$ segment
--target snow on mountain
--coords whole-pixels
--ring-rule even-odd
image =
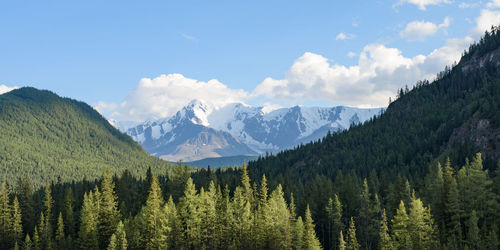
[[[263,112],[263,107],[254,107],[239,103],[233,103],[217,109],[201,101],[194,100],[177,112],[174,116],[156,121],[148,121],[126,130],[128,134],[142,145],[148,152],[169,160],[195,160],[209,157],[260,154],[266,152],[274,152],[293,147],[301,143],[305,143],[322,138],[330,131],[334,132],[348,129],[350,125],[363,122],[383,112],[384,108],[364,109],[339,106],[337,107],[306,107],[296,106],[289,108],[281,108],[268,113]],[[196,153],[195,157],[189,156]]]

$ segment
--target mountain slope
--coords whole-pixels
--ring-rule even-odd
[[[84,177],[92,179],[100,176],[104,168],[108,168],[113,172],[121,172],[125,169],[129,170],[135,175],[142,175],[148,166],[157,171],[168,169],[170,164],[150,156],[135,142],[128,136],[122,133],[109,124],[99,113],[85,103],[66,98],[62,98],[49,91],[26,87],[0,95],[0,170],[3,178],[14,180],[25,175],[29,176],[32,184],[37,185],[60,177],[62,181],[80,180]]]
[[[352,127],[347,131],[341,133],[329,135],[320,142],[313,143],[250,163],[253,175],[256,179],[264,173],[269,177],[277,177],[287,175],[289,179],[306,181],[321,173],[333,178],[339,170],[354,171],[361,176],[367,177],[370,172],[385,176],[406,175],[410,173],[420,177],[426,173],[427,167],[433,161],[450,157],[452,162],[463,164],[465,157],[471,158],[477,152],[482,152],[486,168],[493,168],[500,155],[500,90],[500,76],[499,72],[500,58],[500,39],[498,37],[481,39],[480,46],[473,45],[459,64],[440,73],[434,82],[421,81],[411,90],[400,90],[398,99],[389,106],[384,114],[362,125]]]
[[[191,166],[199,167],[202,168],[206,168],[209,166],[212,168],[217,168],[221,167],[234,166],[232,167],[240,166],[244,163],[251,162],[249,161],[255,160],[259,157],[257,156],[246,156],[242,155],[244,156],[233,156],[225,157],[207,158],[200,160],[189,162],[184,162],[184,164]]]
[[[137,141],[151,154],[166,160],[173,161],[185,160],[186,161],[194,161],[210,157],[221,157],[239,155],[256,155],[257,153],[244,144],[227,132],[207,127],[208,123],[205,114],[207,107],[198,102],[193,102],[176,113],[176,115],[170,118],[154,122],[147,122],[127,130],[128,134]]]
[[[182,159],[187,160],[197,160],[209,157],[222,157],[244,155],[256,155],[268,152],[276,152],[286,149],[324,137],[329,131],[334,132],[341,131],[348,128],[352,124],[357,124],[382,113],[384,109],[362,109],[346,107],[321,108],[315,107],[301,107],[283,108],[265,114],[262,107],[253,107],[238,103],[230,104],[218,109],[212,107],[200,101],[194,100],[171,117],[153,122],[146,122],[130,129],[125,132],[137,141],[150,153],[167,160],[174,161]]]

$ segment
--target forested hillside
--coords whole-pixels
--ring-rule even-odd
[[[128,138],[118,139],[121,135],[104,122],[88,126],[78,127],[80,123],[65,123],[64,116],[78,120],[83,114],[72,116],[71,112],[80,112],[81,108],[46,109],[52,105],[50,92],[41,92],[49,96],[38,99],[36,95],[21,94],[34,89],[23,89],[1,97],[16,105],[1,106],[3,119],[11,124],[5,129],[16,129],[33,123],[50,132],[41,134],[44,139],[23,144],[23,136],[17,143],[31,150],[15,149],[18,155],[32,151],[50,155],[49,147],[61,154],[67,152],[56,146],[57,138],[81,138],[70,147],[81,147],[80,153],[90,152],[99,159],[115,159],[127,170],[113,176],[108,169],[94,175],[103,175],[99,181],[47,182],[45,188],[31,191],[32,181],[41,182],[28,176],[18,179],[7,178],[0,188],[0,248],[51,249],[316,249],[499,249],[500,241],[500,32],[495,28],[467,50],[459,64],[442,71],[434,82],[421,81],[411,89],[401,89],[397,100],[391,103],[383,115],[341,133],[330,134],[322,140],[274,155],[269,155],[240,168],[203,169],[193,172],[182,164],[155,178],[154,171],[148,170],[145,178],[134,177],[137,165],[161,168]],[[136,155],[125,155],[111,146],[116,143],[121,148],[137,148]],[[28,138],[40,138],[35,129],[18,131]],[[61,101],[69,105],[86,105],[65,99],[52,98],[55,103]],[[103,121],[97,113],[87,112],[82,116]],[[27,108],[26,103],[37,112],[19,112]],[[57,130],[62,125],[76,129]],[[32,149],[43,142],[43,149]],[[52,112],[63,114],[53,119]],[[53,162],[54,168],[65,165]]]
[[[27,175],[33,185],[42,186],[59,178],[63,181],[79,181],[84,178],[93,179],[100,176],[104,168],[108,168],[113,172],[122,172],[125,168],[137,176],[145,174],[147,168],[151,167],[154,171],[164,173],[171,164],[150,156],[133,140],[113,127],[97,112],[87,104],[67,98],[62,98],[49,91],[44,91],[31,88],[20,88],[7,93],[0,96],[0,171],[2,178],[12,180]]]
[[[361,247],[365,249],[375,249],[379,243],[378,231],[382,208],[386,208],[387,221],[396,220],[398,204],[403,200],[408,211],[413,191],[431,211],[440,245],[445,248],[477,248],[470,243],[480,238],[481,249],[497,249],[498,245],[500,209],[498,205],[498,182],[491,182],[492,178],[499,178],[494,174],[500,154],[500,33],[494,28],[477,43],[470,46],[459,63],[441,72],[433,82],[421,81],[410,89],[406,88],[399,91],[397,100],[391,103],[384,114],[345,132],[330,134],[322,140],[274,155],[270,155],[249,163],[250,177],[257,178],[265,174],[271,181],[271,187],[281,183],[286,196],[295,193],[299,215],[309,203],[314,218],[317,222],[317,232],[325,248],[338,247],[336,232],[347,227],[350,217],[357,218],[357,230],[362,236]],[[342,227],[332,227],[334,222],[326,209],[329,197],[338,196],[343,206]],[[482,153],[480,158],[473,158],[478,151]],[[447,165],[438,169],[438,162]],[[396,233],[394,226],[388,230]]]

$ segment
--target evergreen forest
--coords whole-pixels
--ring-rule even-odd
[[[149,156],[128,137],[113,128],[96,111],[80,112],[90,107],[75,101],[55,97],[52,93],[25,88],[0,96],[1,139],[0,156],[3,180],[0,189],[0,248],[5,249],[371,249],[500,249],[500,31],[494,27],[464,53],[461,61],[439,73],[434,81],[422,81],[398,91],[398,98],[390,103],[385,113],[343,132],[329,134],[321,140],[275,154],[268,154],[238,168],[196,169],[180,163],[174,166]]]

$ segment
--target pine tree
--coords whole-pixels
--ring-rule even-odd
[[[290,214],[284,196],[281,185],[278,185],[276,189],[272,192],[269,198],[269,217],[273,218],[272,224],[271,228],[273,229],[271,240],[271,248],[278,249],[286,249],[290,247],[291,243],[291,235]]]
[[[355,225],[353,217],[351,217],[350,222],[348,233],[347,249],[352,250],[358,250],[360,249],[360,245],[357,240],[356,231]]]
[[[9,203],[9,188],[6,182],[3,181],[0,188],[0,248],[4,249],[9,247],[10,239],[9,234],[12,223],[11,211],[11,207]]]
[[[444,168],[443,175],[443,213],[445,218],[444,223],[446,226],[444,229],[446,242],[450,248],[459,248],[458,244],[462,237],[461,233],[460,212],[460,207],[458,195],[457,184],[455,179],[453,175],[453,170],[451,166],[450,159],[448,158]]]
[[[385,209],[384,209],[382,213],[382,219],[380,223],[379,243],[380,249],[381,250],[391,250],[392,248],[392,244],[391,239],[389,235],[389,231],[387,221]]]
[[[109,239],[116,229],[117,224],[119,220],[119,214],[116,194],[115,194],[113,181],[108,169],[105,169],[102,176],[101,181],[101,191],[99,199],[100,199],[98,219],[98,238],[101,248],[102,249],[109,245]]]
[[[36,250],[40,250],[41,248],[41,244],[37,226],[35,226],[33,237],[33,249]]]
[[[182,209],[180,209],[182,219],[185,224],[185,240],[186,244],[190,244],[186,248],[201,248],[201,218],[199,212],[199,201],[195,186],[191,178],[190,177],[187,181],[184,193],[184,197],[182,197],[181,201],[182,205]]]
[[[344,237],[342,231],[340,231],[338,242],[338,249],[341,250],[345,250],[346,248],[346,243],[344,239]]]
[[[63,217],[61,212],[60,211],[57,222],[57,227],[55,239],[57,248],[60,249],[64,249],[65,247],[65,241],[64,224]]]
[[[10,228],[10,231],[12,235],[11,238],[12,242],[22,242],[22,232],[23,234],[22,227],[22,216],[20,207],[17,196],[14,199],[12,207],[12,216],[11,218],[12,224]]]
[[[165,205],[165,207],[168,207],[167,211],[165,214],[167,221],[168,228],[170,228],[170,232],[168,235],[168,239],[167,246],[168,246],[173,249],[179,248],[179,241],[182,237],[182,227],[177,210],[177,209],[172,196],[170,196],[168,201]]]
[[[117,235],[113,234],[112,235],[110,238],[109,243],[107,247],[107,250],[117,250],[116,236]]]
[[[251,231],[253,223],[253,214],[251,210],[251,205],[248,201],[244,192],[243,193],[244,189],[239,186],[234,190],[233,205],[232,203],[233,208],[232,210],[234,214],[233,235],[236,245],[240,248],[244,248],[244,247],[252,244],[251,238],[247,236],[251,235]]]
[[[23,249],[28,250],[30,250],[34,248],[33,245],[33,244],[29,235],[30,234],[26,234],[25,240],[23,245]]]
[[[245,197],[245,201],[249,202],[251,206],[253,204],[254,200],[253,194],[253,190],[250,183],[250,179],[248,175],[247,169],[247,165],[244,163],[242,167],[241,180],[241,185],[243,189],[243,196]]]
[[[394,248],[399,249],[412,249],[410,235],[408,229],[409,222],[409,218],[403,201],[401,201],[399,206],[396,212],[396,214],[392,220],[392,244]]]
[[[41,243],[42,247],[46,249],[50,249],[52,245],[52,208],[53,204],[52,193],[50,186],[48,183],[45,187],[44,192],[44,211],[43,216],[44,220],[42,224],[42,220],[40,225]]]
[[[216,223],[217,212],[216,209],[216,188],[214,182],[210,180],[208,192],[200,192],[200,205],[201,210],[200,213],[202,216],[202,235],[203,239],[202,240],[204,245],[208,248],[213,249],[215,246]]]
[[[118,223],[115,233],[112,235],[115,235],[116,241],[116,250],[126,250],[128,245],[127,243],[126,234],[125,230],[124,225],[121,220]]]
[[[333,199],[330,198],[327,204],[327,206],[326,210],[329,222],[329,225],[331,225],[330,234],[332,244],[330,245],[335,246],[338,244],[338,236],[343,227],[341,219],[342,219],[342,205],[339,199],[337,194],[335,194]]]
[[[293,231],[293,237],[292,241],[294,249],[302,249],[304,244],[304,225],[301,217],[299,216],[296,220]]]
[[[473,210],[467,222],[467,245],[468,245],[470,249],[478,249],[478,244],[480,239],[479,236],[478,220],[475,209]]]
[[[370,231],[369,233],[371,216],[370,211],[370,193],[366,177],[363,181],[363,183],[360,198],[360,207],[358,223],[360,229],[358,234],[364,247],[368,249],[370,248]]]
[[[256,217],[257,230],[256,234],[257,242],[257,248],[264,248],[268,246],[269,242],[269,238],[270,228],[272,225],[271,221],[269,208],[268,193],[267,180],[265,175],[263,175],[260,186],[258,207]]]
[[[145,241],[145,245],[146,249],[163,249],[167,247],[167,226],[165,222],[164,216],[165,216],[162,210],[162,206],[164,202],[162,197],[162,192],[160,187],[156,176],[153,176],[152,179],[149,194],[146,201],[146,205],[143,209],[143,214],[145,221],[145,227],[143,236]]]
[[[20,208],[22,212],[22,219],[21,219],[23,227],[23,231],[27,233],[32,233],[34,228],[35,222],[35,218],[34,216],[32,194],[31,189],[31,185],[29,182],[29,178],[27,174],[23,179],[19,179],[18,190],[19,197],[19,202]]]
[[[321,246],[315,232],[315,228],[314,224],[309,207],[309,205],[307,205],[305,215],[305,221],[304,242],[304,249],[321,249]]]
[[[68,236],[75,236],[75,221],[73,204],[74,202],[73,191],[74,190],[70,187],[66,189],[64,200],[63,217],[65,224],[65,233],[66,231]]]
[[[414,249],[431,249],[434,245],[434,227],[432,218],[430,216],[430,210],[425,209],[421,200],[416,198],[413,192],[411,199],[410,206],[409,221],[407,229],[410,236],[412,242],[411,244]]]
[[[96,207],[94,203],[95,201],[94,195],[91,190],[90,194],[85,193],[83,203],[81,210],[79,237],[79,243],[80,249],[98,249],[97,228],[97,211]]]

